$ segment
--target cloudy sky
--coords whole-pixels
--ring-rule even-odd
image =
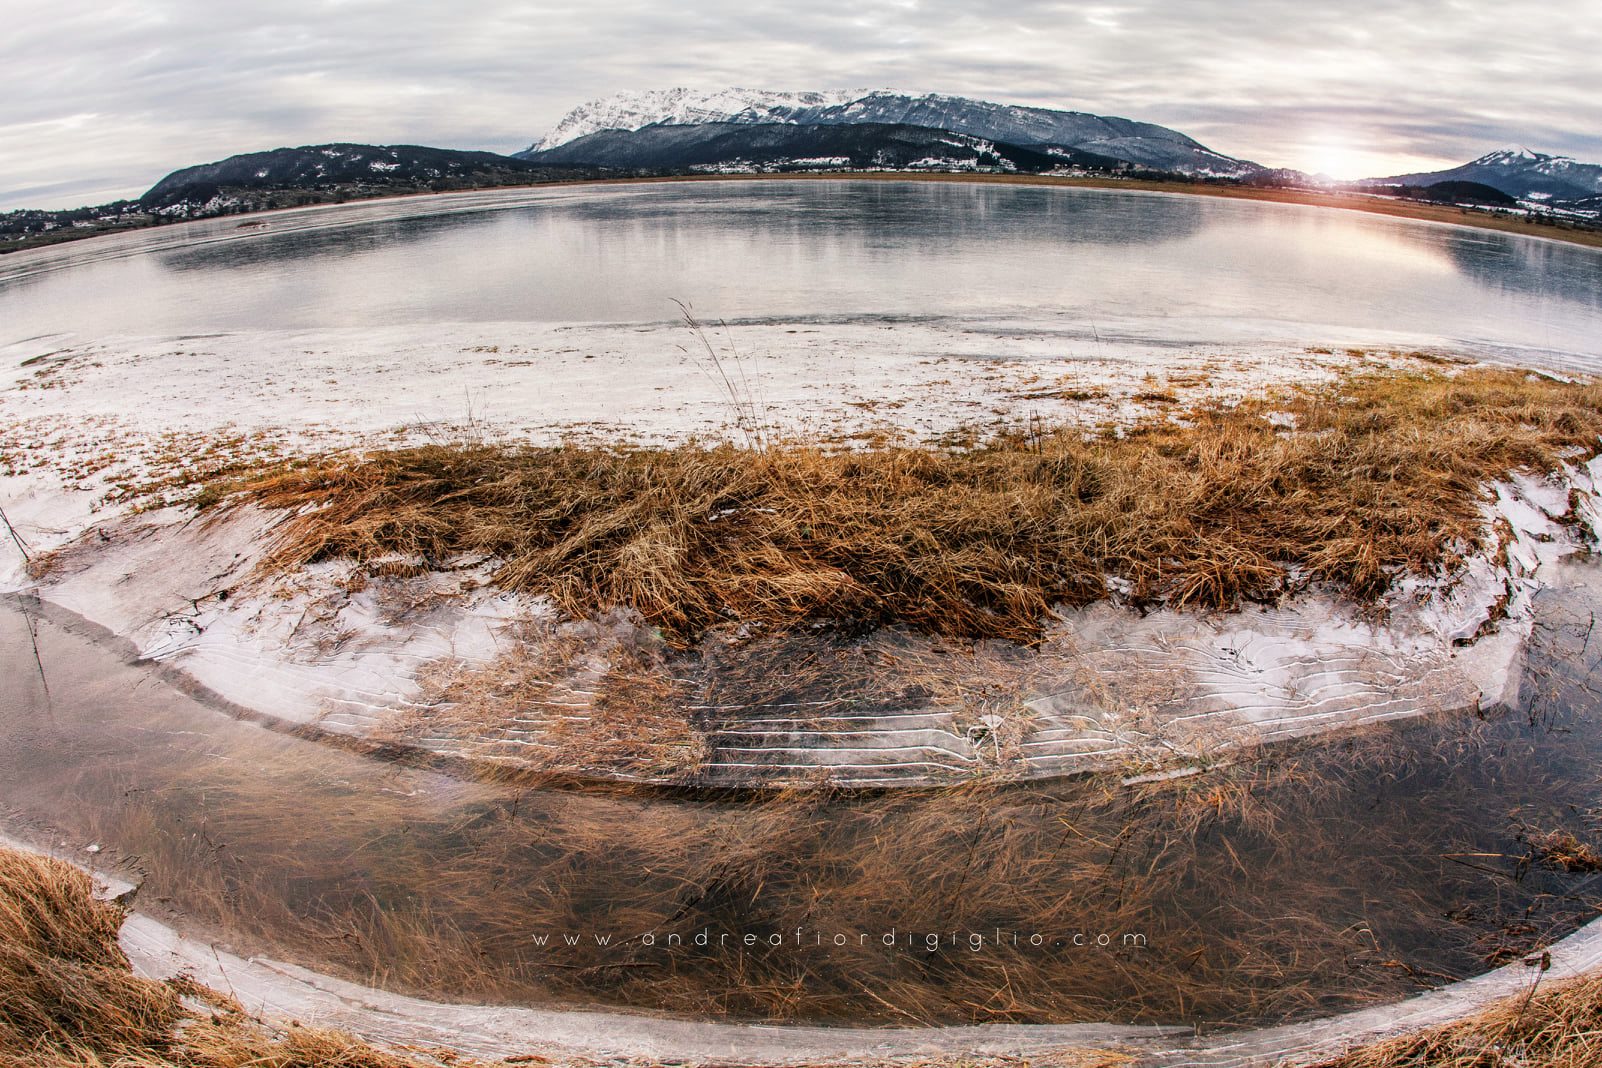
[[[655,0],[596,0],[570,5],[509,0],[141,0],[0,0],[0,207],[71,207],[140,193],[170,169],[243,151],[338,140],[518,151],[578,102],[622,90],[679,86],[776,88],[893,87],[1120,115],[1175,126],[1221,152],[1265,162],[1357,178],[1456,163],[1510,143],[1602,162],[1602,23],[1593,0],[1510,4],[1488,0],[1119,0],[1083,4],[1069,0],[700,0],[675,6]]]

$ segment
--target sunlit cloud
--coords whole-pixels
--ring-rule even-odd
[[[689,6],[618,0],[562,5],[516,0],[282,0],[105,2],[101,0],[0,0],[0,206],[61,206],[139,193],[171,169],[244,151],[333,140],[416,143],[507,151],[523,149],[577,102],[622,90],[673,86],[804,88],[887,86],[1128,116],[1177,127],[1220,151],[1274,165],[1375,174],[1454,164],[1507,143],[1602,160],[1602,23],[1589,0],[1507,6],[1480,0],[1298,2],[1294,0],[1097,0],[999,0],[981,7],[962,0],[823,0],[805,5],[757,0],[699,0]]]

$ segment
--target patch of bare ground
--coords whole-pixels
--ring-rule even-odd
[[[148,435],[108,416],[91,416],[70,427],[53,418],[10,419],[0,426],[0,477],[13,477],[50,472],[65,489],[97,493],[96,507],[118,505],[147,509],[173,504],[210,505],[223,485],[292,456],[299,441],[287,430],[244,430],[225,426],[204,434],[170,431]],[[300,439],[320,440],[328,436],[317,431],[300,431]]]
[[[1486,548],[1481,507],[1488,483],[1518,471],[1546,472],[1595,454],[1602,436],[1602,387],[1504,370],[1351,373],[1328,385],[1288,389],[1235,404],[1178,409],[1123,431],[1036,427],[999,433],[970,448],[684,445],[662,448],[528,447],[506,444],[443,444],[328,457],[268,470],[238,485],[234,499],[291,511],[265,564],[279,571],[330,558],[443,560],[466,554],[498,559],[495,581],[506,588],[549,596],[571,618],[591,618],[618,607],[635,612],[673,647],[685,647],[716,627],[776,631],[820,624],[857,631],[894,624],[949,638],[1037,641],[1058,604],[1083,605],[1108,596],[1110,579],[1136,604],[1226,610],[1322,582],[1366,603],[1377,600],[1399,575],[1450,571],[1469,552]]]

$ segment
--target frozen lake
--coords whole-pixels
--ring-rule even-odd
[[[572,187],[434,196],[213,220],[5,257],[0,263],[0,346],[57,334],[75,339],[486,323],[655,324],[676,319],[675,299],[705,318],[755,326],[960,325],[962,355],[982,355],[986,336],[1056,340],[1067,356],[1117,345],[1443,345],[1468,355],[1602,369],[1602,251],[1508,234],[1316,208],[1142,192],[962,183],[808,180]]]

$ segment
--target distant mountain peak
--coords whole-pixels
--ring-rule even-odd
[[[611,129],[636,130],[652,125],[688,125],[712,122],[780,122],[796,111],[845,105],[873,93],[869,88],[809,91],[754,90],[736,87],[713,90],[676,87],[657,90],[627,91],[585,102],[568,113],[546,135],[531,145],[530,153],[547,150],[599,131]]]
[[[1581,163],[1570,157],[1537,152],[1523,145],[1511,145],[1495,150],[1465,164],[1448,169],[1367,180],[1360,184],[1375,187],[1407,185],[1424,186],[1447,181],[1467,181],[1487,185],[1520,200],[1569,200],[1602,194],[1602,166]]]
[[[1261,174],[1261,166],[1215,152],[1177,131],[1154,124],[1075,111],[1005,104],[939,93],[913,94],[885,89],[785,92],[731,88],[711,91],[678,88],[618,94],[578,106],[520,157],[536,158],[607,131],[633,133],[655,126],[686,126],[711,124],[825,126],[874,124],[924,127],[1039,151],[1052,148],[1075,151],[1132,164],[1145,169],[1205,177],[1243,178]]]
[[[1472,165],[1495,166],[1528,166],[1555,162],[1574,163],[1573,158],[1537,152],[1523,145],[1510,145],[1489,153],[1474,161]]]
[[[1546,157],[1542,153],[1537,153],[1523,145],[1509,145],[1493,151],[1479,158],[1475,163],[1489,163],[1503,161],[1535,161]]]

